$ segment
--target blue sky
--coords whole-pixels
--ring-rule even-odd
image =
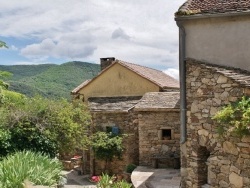
[[[174,20],[174,13],[186,0],[136,0],[65,0],[8,0],[10,1],[0,0],[0,40],[6,42],[10,49],[0,49],[0,65],[54,63],[59,64],[70,61],[82,61],[95,63],[99,63],[99,58],[104,57],[115,57],[122,60],[162,70],[175,77],[178,77],[178,28]]]

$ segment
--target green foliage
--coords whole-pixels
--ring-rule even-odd
[[[52,64],[34,65],[16,65],[8,66],[0,65],[0,70],[11,72],[13,75],[11,78],[5,79],[10,85],[9,89],[26,95],[32,97],[38,94],[45,97],[54,98],[59,98],[63,97],[69,99],[70,99],[70,91],[72,90],[84,81],[92,78],[97,75],[100,70],[100,66],[98,64],[94,64],[74,61],[75,62],[70,62],[59,65]]]
[[[102,177],[101,175],[100,180],[97,185],[97,188],[111,188],[114,180],[114,176],[110,176],[107,174],[102,174]]]
[[[132,188],[132,184],[129,183],[123,180],[122,180],[120,181],[119,181],[115,183],[114,182],[113,188]]]
[[[250,135],[250,98],[248,97],[242,97],[242,99],[234,103],[232,103],[222,108],[222,110],[218,111],[213,118],[219,124],[218,131],[220,135],[223,135],[229,133],[238,136]]]
[[[103,170],[105,171],[110,169],[108,165],[113,159],[114,157],[118,157],[116,158],[121,159],[123,150],[123,147],[122,142],[125,135],[115,135],[110,132],[110,133],[99,131],[98,131],[92,135],[90,144],[94,152],[96,158],[100,160],[104,160],[105,162],[105,167]]]
[[[106,174],[102,174],[102,175],[99,182],[98,181],[97,188],[131,188],[132,186],[132,184],[128,183],[125,181],[124,180],[120,181],[115,181],[115,177],[114,176],[110,176]]]
[[[24,188],[24,181],[29,181],[37,185],[45,185],[49,186],[56,185],[59,180],[60,180],[62,167],[61,163],[57,160],[51,159],[47,156],[41,153],[35,153],[28,151],[24,151],[22,152],[18,152],[12,155],[10,155],[3,159],[0,163],[0,188]]]
[[[7,71],[0,71],[0,79],[3,79],[10,78],[12,75],[13,74]]]
[[[2,154],[2,156],[6,156],[9,153],[11,152],[11,144],[10,142],[11,138],[11,134],[9,130],[4,129],[0,128],[0,151],[1,151],[0,153],[0,158]]]
[[[8,95],[6,95],[5,91],[6,92],[9,86],[10,85],[2,80],[4,79],[12,76],[12,74],[8,72],[4,71],[0,71],[0,105],[4,103],[5,102],[7,102],[4,100],[8,100],[9,95],[8,97]],[[10,96],[11,94],[12,94],[11,92]]]
[[[126,172],[128,173],[132,173],[133,171],[137,166],[134,164],[128,164],[126,167]]]
[[[22,94],[15,92],[7,90],[2,90],[2,98],[0,95],[0,104],[3,103],[1,104],[7,103],[5,104],[15,103],[19,103],[17,102],[22,101],[23,97],[24,98],[26,97]]]
[[[8,48],[7,44],[5,42],[1,41],[0,42],[0,48]]]
[[[87,143],[86,127],[89,126],[90,120],[90,116],[87,111],[85,106],[79,101],[74,101],[74,103],[69,103],[66,99],[52,100],[38,96],[31,98],[23,98],[16,103],[7,103],[0,108],[0,111],[3,112],[0,117],[0,130],[8,130],[11,138],[0,140],[0,143],[10,143],[11,147],[4,150],[0,150],[0,156],[4,156],[9,152],[24,150],[38,151],[49,154],[51,156],[55,156],[56,153],[73,152],[77,148],[83,148]]]
[[[108,133],[99,131],[95,133],[94,133],[92,137],[92,141],[91,145],[94,151],[96,158],[101,160],[110,161],[115,157],[121,158],[123,150],[122,142],[123,138],[123,136],[117,135],[113,135],[112,133]]]

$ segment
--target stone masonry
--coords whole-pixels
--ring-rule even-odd
[[[186,62],[186,67],[187,73],[186,77],[187,123],[187,141],[181,145],[181,157],[182,167],[181,171],[182,175],[182,188],[193,188],[205,186],[213,188],[221,187],[244,188],[250,188],[250,137],[237,138],[229,136],[226,138],[219,138],[216,129],[217,126],[212,119],[213,115],[225,105],[240,99],[244,95],[248,95],[249,93],[248,85],[244,84],[244,76],[249,74],[232,68],[224,67],[220,67],[203,63],[189,58]]]
[[[124,172],[126,165],[130,164],[134,164],[138,165],[139,161],[138,160],[139,156],[138,139],[138,124],[137,113],[132,111],[128,111],[130,112],[118,112],[120,113],[112,112],[92,112],[93,127],[99,129],[105,130],[106,126],[111,127],[115,125],[115,126],[119,127],[119,131],[123,134],[124,133],[128,135],[128,137],[125,137],[123,144],[124,144],[124,152],[121,160],[116,159],[112,161],[110,165],[110,169],[112,169],[112,172],[109,172],[115,174]],[[93,155],[91,155],[90,164],[90,168],[91,174],[100,175],[104,170],[104,162],[99,160],[95,159],[95,163],[93,159],[94,159]]]
[[[180,145],[179,141],[180,137],[179,129],[180,125],[179,110],[177,111],[173,110],[169,111],[150,111],[142,112],[144,111],[139,112],[138,116],[139,124],[139,149],[140,147],[139,154],[139,164],[143,166],[152,166],[152,156],[167,156],[170,154],[174,154],[179,156],[179,151]],[[173,167],[173,160],[166,159],[168,160],[161,159],[163,160],[159,160],[159,167]],[[171,130],[171,138],[165,139],[162,135],[162,131],[165,129]]]

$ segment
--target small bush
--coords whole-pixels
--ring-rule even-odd
[[[102,170],[104,171],[108,170],[109,171],[110,169],[108,165],[115,157],[120,160],[122,156],[123,148],[122,142],[125,135],[113,135],[112,133],[108,133],[99,131],[95,133],[94,133],[91,139],[92,139],[91,146],[92,147],[96,158],[100,160],[104,160],[105,162],[105,168]]]
[[[97,188],[131,188],[132,186],[132,184],[128,183],[125,181],[124,180],[120,181],[115,181],[115,177],[114,176],[110,176],[106,174],[102,174],[102,177],[101,175],[100,180],[97,185]]]
[[[134,164],[130,164],[126,166],[126,172],[128,173],[132,173],[133,171],[137,166]]]
[[[245,135],[250,135],[250,98],[244,96],[239,100],[233,103],[231,103],[224,107],[214,115],[212,119],[214,119],[218,124],[218,133],[222,136],[226,136],[229,134],[241,137]]]
[[[61,163],[57,160],[51,159],[47,156],[46,156],[41,153],[36,153],[29,151],[25,151],[21,152],[18,152],[12,155],[10,155],[3,159],[0,163],[0,188],[23,188],[25,181],[29,181],[37,185],[44,185],[51,186],[57,184],[61,177],[61,173],[62,167]]]

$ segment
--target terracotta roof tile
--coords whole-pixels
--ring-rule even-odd
[[[143,66],[130,63],[119,60],[115,60],[112,64],[100,72],[96,77],[91,80],[86,81],[84,82],[73,90],[71,93],[74,94],[78,92],[84,87],[92,82],[97,77],[104,73],[107,70],[113,66],[117,63],[127,68],[148,80],[154,83],[163,89],[168,88],[179,88],[179,81],[175,79],[170,76],[159,70],[154,69]]]
[[[187,0],[179,9],[176,13],[176,16],[180,15],[184,15],[203,14],[213,14],[220,13],[239,12],[245,12],[250,10],[250,0]]]
[[[118,63],[137,73],[139,75],[151,81],[156,84],[162,88],[166,87],[171,88],[179,88],[179,82],[175,79],[170,76],[159,70],[154,69],[139,65],[126,62],[119,60],[117,60]]]
[[[174,109],[179,109],[180,107],[180,93],[178,92],[148,92],[150,93],[146,93],[138,103],[138,104],[135,105],[135,110],[138,111],[159,110]]]
[[[76,93],[82,88],[88,84],[91,80],[90,78],[89,80],[85,80],[83,83],[78,86],[73,90],[72,91],[71,93]]]

